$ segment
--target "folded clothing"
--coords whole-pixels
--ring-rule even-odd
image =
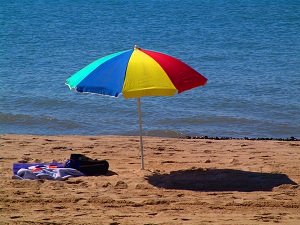
[[[81,172],[88,176],[102,175],[107,173],[108,172],[109,164],[106,160],[102,160],[92,159],[84,155],[80,154],[71,154],[70,159],[66,162],[65,167],[68,168],[72,168],[76,169]]]

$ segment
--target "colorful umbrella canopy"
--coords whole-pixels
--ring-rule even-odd
[[[180,60],[165,54],[158,52],[142,49],[135,46],[134,49],[115,53],[99,59],[79,71],[67,79],[66,83],[71,89],[75,88],[76,91],[86,93],[94,93],[117,97],[121,94],[126,98],[137,98],[138,102],[140,131],[140,144],[142,163],[142,169],[144,169],[141,120],[140,101],[140,97],[149,96],[173,96],[176,92],[180,93],[187,90],[200,86],[205,85],[207,79],[195,70]]]

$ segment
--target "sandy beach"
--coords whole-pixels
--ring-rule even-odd
[[[300,218],[300,145],[300,141],[252,140],[224,140],[184,139],[153,137],[144,137],[145,170],[141,170],[141,162],[139,152],[139,137],[115,136],[44,136],[22,135],[0,135],[0,224],[108,224],[112,225],[123,224],[293,224],[299,224]],[[73,153],[80,153],[94,159],[106,159],[110,165],[108,174],[100,176],[85,176],[70,178],[65,181],[35,180],[13,180],[12,164],[19,163],[66,162]]]

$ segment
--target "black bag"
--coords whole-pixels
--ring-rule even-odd
[[[98,175],[102,175],[107,173],[108,172],[109,164],[106,160],[95,160],[85,156],[81,154],[71,154],[70,159],[66,162],[65,167],[68,168],[73,168],[83,173],[88,176]]]

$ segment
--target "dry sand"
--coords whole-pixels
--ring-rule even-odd
[[[121,224],[293,224],[300,224],[300,156],[300,142],[293,141],[210,140],[144,137],[145,161],[145,171],[140,170],[139,137],[109,136],[42,136],[20,135],[0,135],[0,224],[108,224],[112,225]],[[47,181],[12,180],[12,164],[20,162],[27,163],[59,161],[64,163],[72,153],[80,153],[95,159],[106,159],[110,163],[109,174],[102,176],[97,176],[70,178],[66,181]]]

